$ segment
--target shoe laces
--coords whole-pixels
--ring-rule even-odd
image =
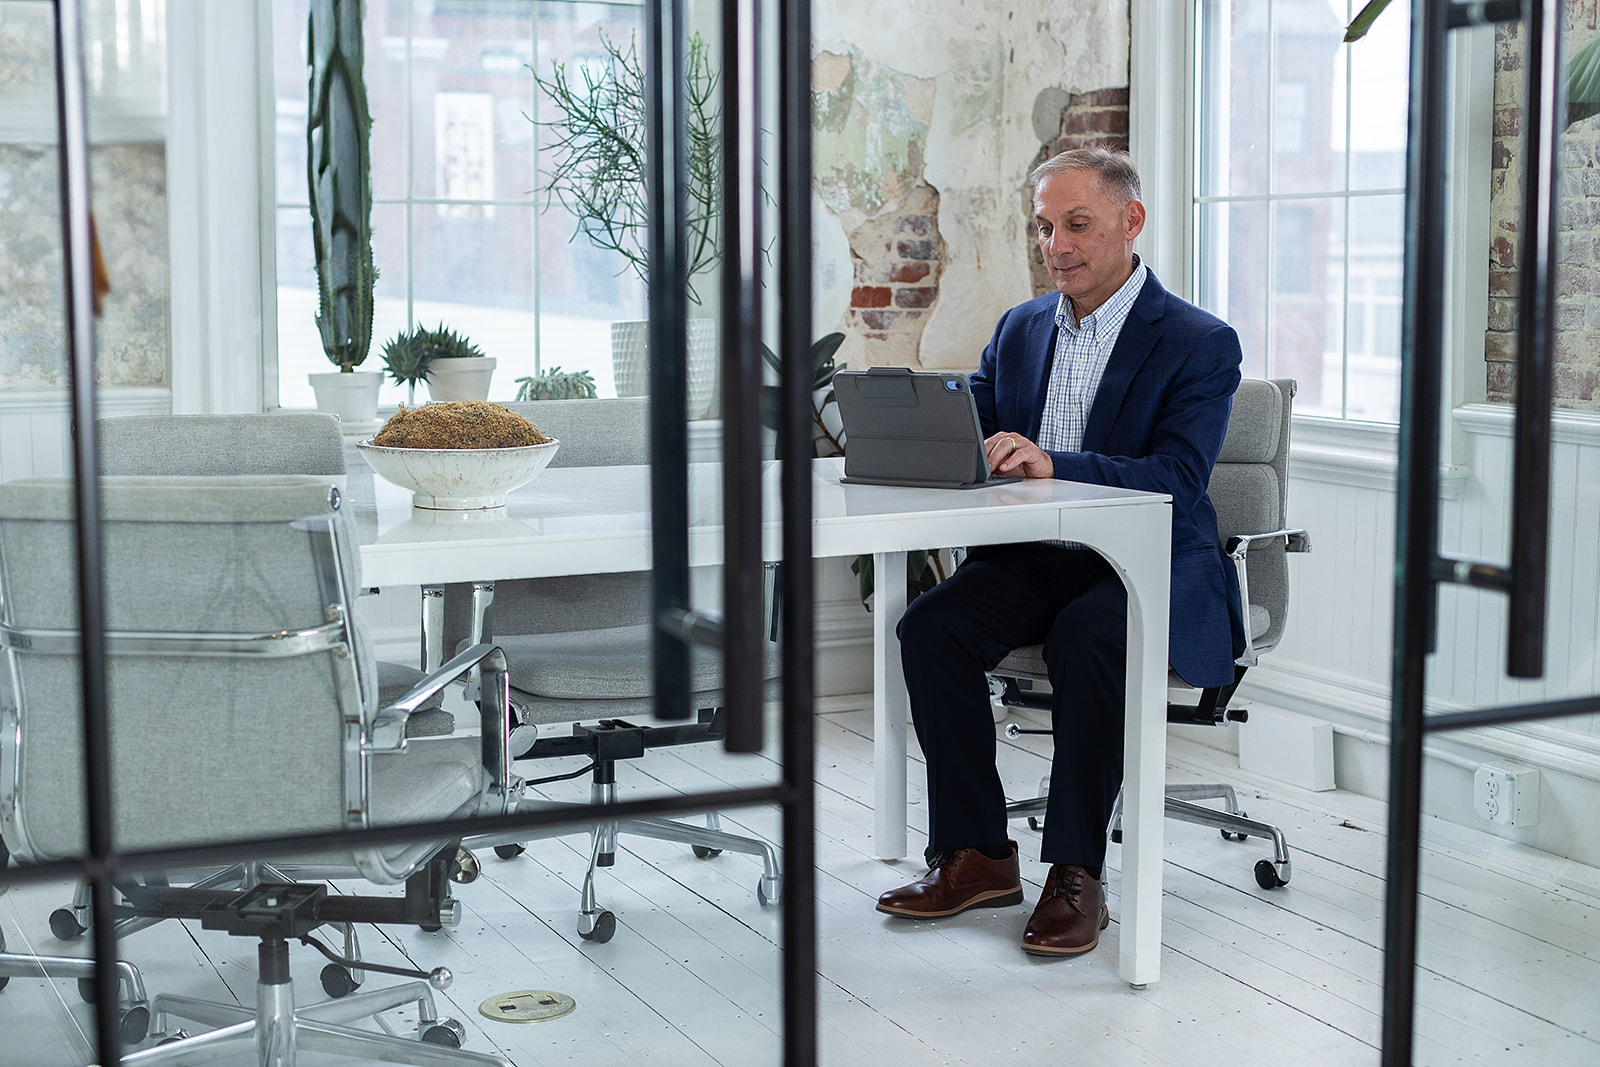
[[[1053,898],[1060,898],[1075,906],[1081,897],[1088,873],[1080,867],[1059,865],[1051,867],[1043,894],[1046,899]]]
[[[945,850],[934,852],[927,860],[930,873],[950,864],[957,858],[959,850]]]

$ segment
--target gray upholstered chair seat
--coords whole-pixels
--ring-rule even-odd
[[[653,690],[649,668],[650,628],[641,624],[554,633],[497,636],[495,640],[507,657],[514,690],[544,698],[585,700],[652,697]],[[715,656],[696,656],[691,663],[690,691],[698,695],[715,693],[721,686],[721,668]],[[768,642],[765,654],[764,677],[776,677],[780,666],[776,646]]]
[[[1015,649],[1007,655],[995,669],[993,674],[1043,681],[1048,681],[1048,671],[1043,656],[1043,645],[1031,645]],[[1270,612],[1262,605],[1250,604],[1249,621],[1252,640],[1259,640],[1271,626]],[[1169,670],[1169,688],[1192,688],[1175,672]]]
[[[390,706],[426,676],[423,671],[405,665],[379,660],[376,665],[379,706]],[[451,734],[455,726],[454,716],[442,708],[443,696],[442,692],[430,698],[407,721],[406,736],[410,738],[430,737]]]

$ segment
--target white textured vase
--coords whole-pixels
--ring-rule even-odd
[[[340,418],[342,431],[349,433],[367,432],[378,427],[377,411],[379,392],[384,376],[381,372],[368,371],[310,373],[308,377],[316,398],[318,411],[336,415]]]
[[[497,363],[495,357],[453,357],[430,360],[426,379],[430,397],[435,401],[487,401],[491,379]]]
[[[613,322],[611,328],[613,367],[616,391],[619,397],[648,396],[649,390],[648,320],[627,320]],[[688,321],[687,399],[686,416],[692,420],[703,416],[712,399],[716,384],[717,346],[716,323],[713,319],[699,318]]]

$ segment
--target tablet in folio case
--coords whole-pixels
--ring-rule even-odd
[[[1022,480],[1016,476],[991,476],[976,408],[966,379],[962,375],[912,371],[906,368],[877,367],[864,371],[838,371],[833,381],[846,438],[844,483],[963,489],[977,488]]]

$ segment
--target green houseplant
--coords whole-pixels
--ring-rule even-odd
[[[413,398],[416,382],[426,381],[433,401],[486,400],[489,383],[496,363],[467,338],[441,323],[434,329],[418,326],[411,330],[402,330],[385,345],[382,355],[391,380],[409,387],[408,401]]]
[[[515,399],[519,401],[579,399],[596,399],[597,395],[595,383],[589,371],[563,372],[559,366],[555,366],[537,375],[517,378],[518,388]]]
[[[373,261],[370,220],[372,202],[369,147],[371,121],[363,81],[362,0],[312,0],[308,21],[308,66],[307,179],[319,300],[316,321],[324,351],[345,381],[328,381],[331,375],[311,375],[320,406],[324,407],[324,385],[331,394],[329,403],[346,420],[367,421],[374,419],[381,374],[353,375],[366,358],[371,344],[374,288],[377,272]]]
[[[633,38],[625,48],[602,34],[603,62],[572,69],[556,61],[547,79],[534,70],[535,81],[554,117],[535,123],[552,134],[546,146],[554,162],[544,175],[546,207],[557,202],[574,217],[574,238],[581,236],[596,247],[620,256],[628,270],[648,284],[648,213],[645,74]],[[711,66],[706,43],[697,33],[690,40],[682,87],[688,138],[687,209],[689,298],[699,304],[695,280],[713,269],[720,260],[720,190],[718,76]],[[620,322],[612,325],[613,367],[619,397],[648,393],[648,363],[644,323]],[[689,416],[698,417],[708,406],[715,383],[716,348],[713,323],[705,319],[689,320]]]

